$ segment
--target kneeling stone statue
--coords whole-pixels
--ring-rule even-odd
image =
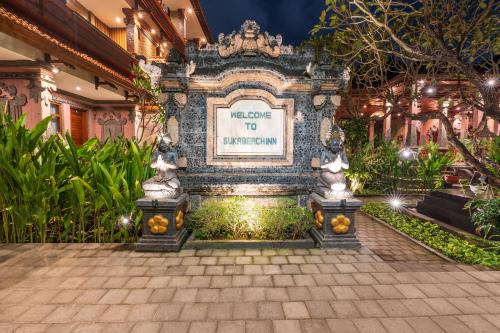
[[[166,198],[175,198],[180,195],[181,191],[180,182],[175,171],[178,167],[178,155],[176,150],[172,146],[172,140],[168,134],[166,135],[160,135],[160,137],[157,149],[152,157],[151,167],[156,170],[156,175],[143,183],[143,189],[147,198],[157,199]]]
[[[345,135],[341,128],[336,124],[332,124],[328,140],[327,138],[326,146],[320,156],[320,166],[321,168],[319,180],[320,180],[319,189],[320,194],[327,198],[341,199],[351,197],[350,191],[346,189],[346,180],[343,171],[349,168],[349,164],[346,156],[345,147]]]

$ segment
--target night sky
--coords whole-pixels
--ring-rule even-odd
[[[261,32],[267,31],[272,35],[281,34],[283,37],[283,44],[299,45],[303,40],[308,38],[310,29],[317,23],[321,12],[325,7],[325,0],[201,0],[213,38],[217,41],[218,34],[221,32],[228,34],[234,30],[238,31],[244,20],[249,19],[255,20],[261,27]]]

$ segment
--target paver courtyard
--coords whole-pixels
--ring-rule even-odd
[[[385,227],[359,214],[359,235],[364,247],[360,251],[324,250],[183,250],[179,253],[138,253],[117,245],[1,245],[0,250],[0,332],[6,332],[308,332],[465,332],[469,331],[486,332],[500,331],[500,272],[482,270],[469,266],[448,263]]]

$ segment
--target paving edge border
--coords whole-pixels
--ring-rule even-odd
[[[394,231],[409,240],[417,244],[422,247],[428,251],[441,258],[448,262],[456,264],[460,264],[460,263],[446,256],[440,252],[419,241],[415,239],[403,232],[397,229],[391,225],[384,221],[365,212],[361,211],[359,212],[367,217],[368,217],[390,229]]]
[[[256,240],[194,240],[194,234],[192,233],[184,244],[183,249],[259,249],[263,248],[270,249],[311,249],[315,248],[315,244],[312,238],[310,238],[299,240],[262,240],[264,241]]]

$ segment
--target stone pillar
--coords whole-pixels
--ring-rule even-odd
[[[369,123],[369,142],[372,147],[374,147],[375,128],[375,122],[374,120],[370,120]]]
[[[391,121],[392,115],[390,115],[385,118],[384,117],[383,126],[383,133],[384,141],[388,142],[389,141],[391,140]],[[386,102],[385,107],[385,112],[386,114],[390,112],[392,107],[392,104],[388,102]]]
[[[66,132],[71,130],[71,116],[70,105],[66,103],[62,103],[61,106],[60,110],[61,116],[61,133],[66,133]]]
[[[125,16],[124,21],[124,22],[126,26],[126,47],[127,51],[131,54],[135,54],[136,52],[136,48],[135,41],[137,36],[136,36],[138,32],[136,27],[135,14],[135,10],[128,8],[123,8],[122,10]]]

